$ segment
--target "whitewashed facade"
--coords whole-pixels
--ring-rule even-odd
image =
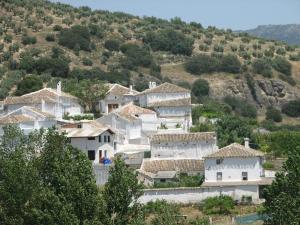
[[[151,154],[151,158],[161,158],[159,159],[167,158],[178,159],[178,158],[185,159],[183,158],[192,159],[201,159],[205,156],[212,153],[216,152],[218,149],[216,136],[214,132],[202,132],[200,133],[184,133],[160,134],[156,134],[152,136],[150,142]]]
[[[61,132],[66,132],[66,135],[70,140],[71,145],[76,148],[82,150],[95,165],[102,164],[104,159],[109,159],[113,158],[116,151],[115,138],[115,132],[111,129],[104,125],[94,121],[80,121],[82,122],[71,124],[67,124],[61,128]]]
[[[108,90],[106,95],[104,99],[99,101],[99,104],[100,112],[104,114],[107,114],[131,102],[136,102],[137,100],[136,94],[140,93],[134,90],[133,91],[132,85],[128,88],[118,84],[107,84]]]
[[[83,109],[79,103],[79,100],[75,97],[69,94],[65,93],[61,91],[61,84],[60,81],[57,85],[57,89],[45,88],[41,89],[41,90],[20,96],[16,97],[7,97],[4,101],[4,113],[6,114],[16,110],[24,106],[29,106],[37,109],[44,112],[54,115],[58,120],[62,119],[65,114],[72,115],[70,116],[77,115],[83,113]]]
[[[35,130],[42,129],[46,129],[54,127],[57,125],[56,121],[54,116],[50,114],[31,107],[25,106],[22,107],[5,115],[0,117],[0,136],[4,135],[3,134],[3,127],[9,125],[15,125],[17,126],[27,135]]]

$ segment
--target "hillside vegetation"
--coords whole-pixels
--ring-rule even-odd
[[[169,21],[152,17],[141,18],[120,12],[116,13],[98,10],[93,11],[87,7],[75,8],[71,6],[42,0],[8,0],[0,2],[0,100],[9,95],[19,95],[36,90],[44,86],[55,87],[58,80],[62,80],[64,90],[73,94],[80,96],[76,91],[81,84],[90,85],[101,82],[119,83],[123,85],[133,84],[138,91],[146,89],[148,81],[155,81],[159,84],[166,81],[191,89],[194,95],[193,102],[203,102],[206,98],[215,99],[223,101],[227,97],[234,97],[236,102],[246,101],[261,113],[271,106],[281,110],[282,107],[287,108],[290,101],[297,101],[300,97],[299,85],[300,77],[300,49],[280,42],[255,38],[243,33],[236,34],[230,30],[223,30],[212,27],[205,28],[199,23],[187,23],[178,18],[174,18]],[[294,111],[288,115],[298,115],[297,104],[291,103]]]

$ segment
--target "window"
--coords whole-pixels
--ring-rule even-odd
[[[114,142],[114,150],[117,150],[117,144],[118,143]]]
[[[88,156],[89,160],[95,160],[95,151],[93,150],[89,150],[88,152]]]
[[[79,124],[78,123],[77,128],[82,128],[82,126],[83,125]]]
[[[99,142],[102,142],[102,136],[100,134],[99,138]]]
[[[104,153],[104,157],[107,158],[107,150],[105,150]]]
[[[106,144],[107,140],[107,136],[104,136],[104,141]]]
[[[248,172],[242,172],[242,179],[243,181],[247,181],[248,179]]]
[[[110,136],[107,136],[108,143],[110,143]]]
[[[95,140],[95,137],[88,137],[88,140]]]
[[[217,181],[221,181],[222,179],[222,172],[217,172]]]
[[[217,165],[219,165],[223,163],[223,159],[217,159],[216,162]]]

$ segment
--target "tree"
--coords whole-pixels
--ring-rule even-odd
[[[19,96],[32,92],[39,90],[43,88],[43,82],[40,77],[39,77],[35,75],[30,75],[32,76],[26,76],[23,80],[18,83],[16,93],[14,93],[18,96]]]
[[[246,137],[251,138],[252,135],[251,128],[247,120],[235,116],[227,115],[221,118],[221,119],[217,121],[216,128],[219,146],[223,147],[230,144],[235,142],[240,143],[242,143],[244,138]]]
[[[199,97],[203,97],[208,95],[209,93],[209,84],[206,80],[202,79],[200,79],[196,80],[193,84],[192,88],[192,92],[195,96],[199,98]]]
[[[87,107],[87,109],[94,113],[98,112],[97,111],[97,106],[99,101],[104,98],[108,90],[104,83],[100,82],[101,81],[82,80],[76,86],[78,87],[73,90],[74,95],[80,98],[81,104],[86,107]]]
[[[238,56],[234,55],[228,54],[230,55],[226,55],[221,58],[220,63],[219,70],[223,72],[233,73],[235,74],[240,72],[241,67],[241,63],[237,57]]]
[[[136,218],[139,213],[140,204],[137,201],[142,194],[142,185],[138,182],[136,174],[129,168],[127,168],[123,160],[119,157],[114,160],[114,165],[110,169],[110,175],[108,181],[105,185],[103,196],[105,200],[107,207],[107,215],[111,218],[112,224],[119,225],[129,224],[131,222]]]
[[[270,186],[265,189],[264,196],[265,200],[264,207],[264,212],[267,216],[266,221],[263,223],[266,225],[281,225],[300,224],[300,196],[295,193],[300,193],[300,163],[299,165],[300,157],[300,144],[294,149],[289,153],[288,159],[283,166],[283,170],[277,173],[275,179]]]
[[[189,73],[200,75],[204,73],[211,73],[216,71],[216,68],[218,68],[218,60],[215,58],[204,54],[200,54],[200,55],[193,57],[185,64],[185,68]]]
[[[291,76],[292,70],[292,66],[291,64],[286,58],[277,56],[273,61],[273,65],[274,69],[288,76]]]
[[[111,39],[113,40],[109,40],[105,41],[104,45],[106,49],[110,50],[111,51],[118,51],[120,47],[120,42],[117,40]]]
[[[282,120],[282,116],[280,111],[275,108],[271,107],[268,107],[266,113],[266,120],[271,120],[275,122],[281,122]]]

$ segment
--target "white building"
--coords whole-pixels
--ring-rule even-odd
[[[9,113],[24,106],[29,106],[40,110],[47,113],[54,115],[58,119],[62,119],[65,114],[72,115],[82,114],[83,110],[79,103],[78,98],[66,93],[61,91],[61,83],[59,82],[56,90],[49,88],[44,88],[38,91],[16,97],[7,97],[4,101],[4,109],[5,113]]]
[[[24,106],[22,107],[17,109],[1,117],[0,118],[0,136],[4,135],[3,134],[3,127],[7,125],[15,125],[19,127],[26,135],[35,130],[41,129],[42,128],[46,129],[51,128],[56,126],[56,121],[54,116],[46,112],[43,112],[38,109],[32,107]]]
[[[137,101],[137,97],[135,96],[140,92],[133,90],[132,85],[128,88],[118,84],[107,84],[109,90],[108,90],[105,98],[99,102],[99,104],[100,112],[106,114],[111,112],[119,108],[124,105],[128,104],[129,102],[133,102]]]
[[[82,121],[77,123],[71,124],[67,124],[61,127],[61,131],[66,133],[66,135],[70,140],[71,145],[85,152],[88,157],[95,165],[102,164],[104,159],[106,158],[110,159],[113,158],[116,150],[115,137],[115,132],[108,127],[95,121]]]
[[[168,128],[181,128],[187,131],[192,124],[191,109],[191,95],[190,90],[185,89],[176,85],[168,83],[164,83],[158,86],[157,87],[155,82],[149,82],[149,88],[139,94],[139,103],[141,107],[147,107],[152,108],[156,111],[161,124],[162,124]]]
[[[201,159],[205,156],[215,152],[218,150],[217,143],[216,134],[213,132],[201,132],[197,133],[186,133],[164,134],[156,134],[152,136],[150,142],[151,154],[151,158],[161,158],[159,159],[170,158],[177,159],[179,158],[184,159],[186,158]]]

